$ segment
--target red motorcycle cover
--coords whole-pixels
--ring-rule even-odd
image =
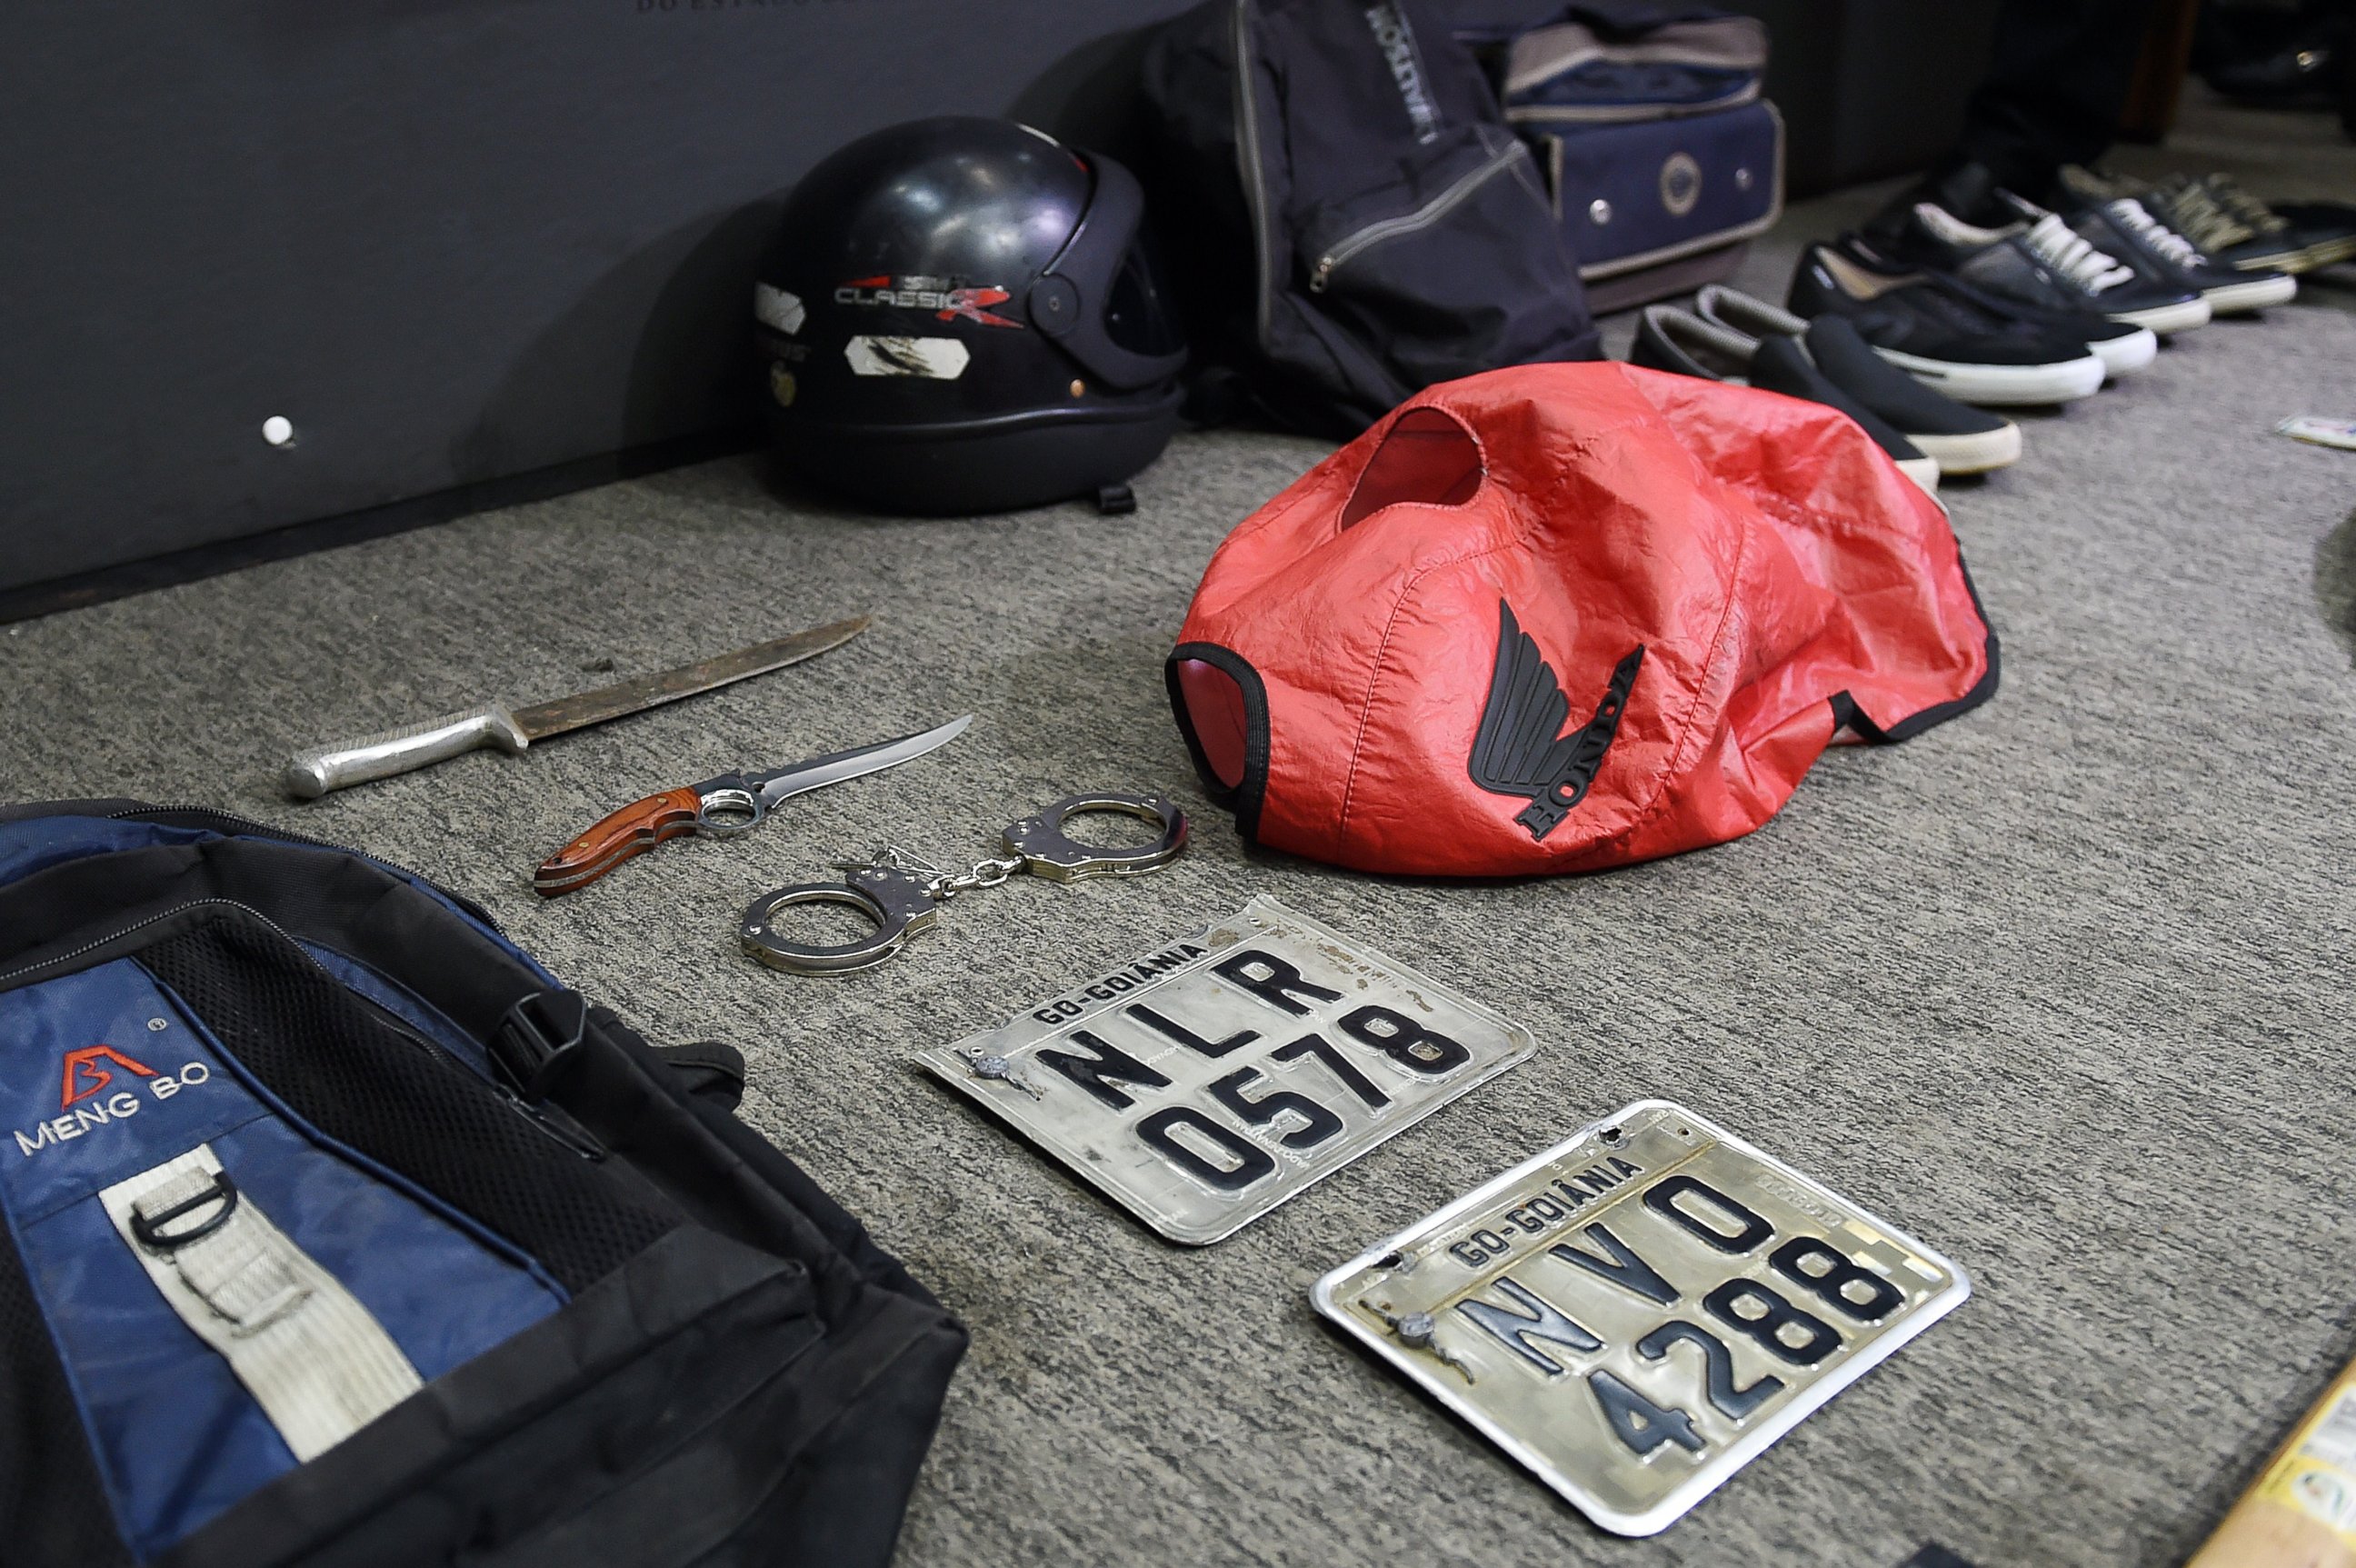
[[[1430,875],[1506,875],[1601,869],[1730,840],[1764,824],[1837,734],[1895,742],[1987,700],[1997,684],[1997,651],[1943,510],[1837,411],[1776,394],[1612,363],[1547,363],[1497,371],[1427,389],[1333,455],[1238,526],[1212,557],[1167,668],[1172,704],[1206,788],[1256,843],[1365,871]]]

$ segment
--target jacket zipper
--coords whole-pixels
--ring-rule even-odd
[[[241,911],[264,925],[284,941],[330,983],[341,985],[299,941],[266,914],[241,901],[217,897],[189,900],[118,929],[60,955],[0,972],[0,987],[20,975],[71,964],[76,960],[194,908],[214,906]],[[499,1082],[483,1079],[469,1069],[468,1076],[486,1084],[550,1138],[585,1159],[602,1160],[607,1152],[585,1129],[573,1132],[561,1125]],[[452,1059],[440,1047],[371,1005],[389,1027],[439,1062]]]
[[[1345,237],[1318,259],[1307,285],[1312,293],[1324,293],[1335,270],[1366,249],[1432,226],[1469,198],[1476,189],[1526,155],[1525,146],[1516,139],[1412,212],[1372,223]]]
[[[1265,347],[1269,334],[1272,312],[1272,281],[1269,259],[1269,228],[1262,181],[1254,76],[1250,43],[1250,0],[1236,0],[1232,21],[1232,35],[1236,61],[1235,115],[1241,177],[1253,231],[1256,283],[1256,329],[1258,341]]]

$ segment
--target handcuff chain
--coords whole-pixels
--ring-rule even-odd
[[[937,875],[926,891],[937,900],[945,902],[962,892],[999,886],[1024,868],[1025,861],[1018,857],[986,857],[973,864],[968,872],[954,875],[944,874]]]
[[[948,902],[962,892],[999,886],[1024,868],[1026,862],[1021,857],[987,857],[977,862],[965,873],[953,873],[888,843],[879,843],[864,860],[836,862],[839,869],[854,872],[872,869],[909,871],[925,877],[924,895],[937,902]]]

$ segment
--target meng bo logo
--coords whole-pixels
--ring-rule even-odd
[[[67,1052],[62,1064],[59,1115],[38,1122],[32,1135],[19,1130],[13,1134],[24,1157],[136,1114],[145,1101],[128,1085],[142,1082],[148,1101],[161,1101],[209,1079],[210,1069],[204,1062],[187,1062],[176,1074],[159,1071],[103,1043]],[[118,1072],[128,1076],[118,1089]]]

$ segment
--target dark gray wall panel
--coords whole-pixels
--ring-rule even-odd
[[[818,156],[868,129],[928,113],[1020,113],[1062,130],[1118,138],[1138,27],[1182,7],[1178,0],[1038,0],[1003,8],[938,0],[17,0],[0,9],[0,588],[712,430],[741,417],[748,268],[780,196]],[[260,433],[272,414],[293,422],[295,443],[273,450]]]
[[[1962,124],[1965,104],[1988,61],[1997,0],[1721,0],[1729,8],[1761,17],[1771,27],[1771,52],[1765,89],[1786,120],[1786,192],[1794,198],[1922,167],[1950,150]]]

